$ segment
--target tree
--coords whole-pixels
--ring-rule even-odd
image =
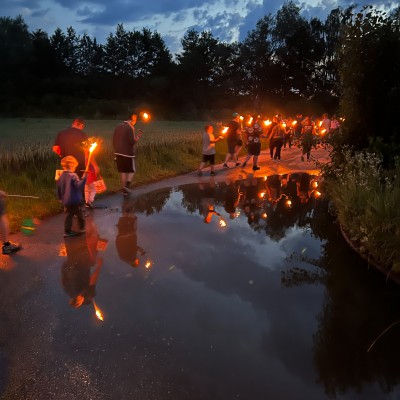
[[[398,17],[389,17],[384,13],[369,6],[356,14],[352,13],[351,21],[346,26],[341,43],[339,55],[339,71],[341,87],[341,111],[346,117],[343,141],[350,144],[357,150],[369,147],[384,154],[386,162],[393,160],[393,156],[400,152],[400,125],[393,120],[400,114],[400,84],[398,79],[400,68],[400,26]]]

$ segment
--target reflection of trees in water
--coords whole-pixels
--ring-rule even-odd
[[[321,313],[318,317],[318,330],[314,337],[314,359],[318,374],[318,382],[323,385],[327,394],[332,397],[354,390],[360,392],[366,384],[378,383],[385,393],[389,393],[400,381],[400,366],[398,362],[400,354],[397,343],[397,338],[400,332],[400,326],[396,326],[377,342],[371,352],[367,354],[367,349],[373,341],[386,327],[399,318],[399,289],[392,284],[384,285],[382,277],[373,271],[367,273],[365,264],[344,242],[336,225],[326,224],[320,215],[320,220],[313,221],[314,234],[326,239],[320,265],[325,271],[326,302]],[[326,212],[325,217],[328,222],[330,218]]]
[[[133,205],[135,212],[140,213],[145,213],[146,215],[150,215],[161,212],[164,206],[165,206],[171,195],[172,189],[167,188],[165,189],[161,189],[141,196],[136,199],[132,199],[131,201]]]

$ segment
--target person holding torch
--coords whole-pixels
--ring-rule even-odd
[[[214,129],[212,125],[208,125],[204,126],[203,137],[202,162],[201,162],[196,175],[201,176],[202,174],[202,170],[205,166],[208,161],[210,165],[210,171],[211,169],[210,175],[213,176],[215,175],[214,169],[215,161],[215,154],[216,152],[215,147],[215,143],[224,138],[221,135],[216,139],[213,133]]]
[[[135,112],[130,117],[130,119],[118,124],[114,131],[113,138],[113,144],[116,163],[118,172],[119,172],[121,185],[121,191],[124,196],[129,195],[129,190],[136,170],[135,155],[135,150],[136,144],[144,131],[138,130],[138,134],[136,133],[135,126],[138,116]]]

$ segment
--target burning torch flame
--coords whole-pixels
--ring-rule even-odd
[[[145,268],[148,269],[150,269],[151,265],[152,267],[152,262],[149,260],[147,260],[145,264]]]
[[[97,142],[93,142],[95,143],[92,143],[91,147],[90,145],[89,153],[92,153],[95,149],[97,146]]]
[[[297,123],[297,121],[293,121],[292,124],[294,127]]]
[[[253,121],[253,117],[250,117],[247,123],[249,124],[247,125],[251,125]]]
[[[230,127],[223,127],[223,128],[221,132],[222,134],[226,134],[229,128]]]
[[[322,136],[323,135],[326,133],[326,129],[322,129],[321,132]]]
[[[221,228],[226,227],[226,225],[227,225],[225,221],[221,218],[219,221],[219,224]]]
[[[143,120],[148,121],[150,119],[150,115],[146,112],[142,112],[140,115],[142,116]]]
[[[315,191],[315,197],[317,198],[321,196],[321,193],[319,191]]]
[[[97,146],[97,142],[96,142],[92,143],[92,144],[89,149],[89,155],[86,166],[85,170],[88,171],[92,155],[93,152]]]
[[[265,126],[267,126],[271,125],[272,122],[269,120],[265,120],[264,123]]]
[[[267,214],[265,211],[262,215],[262,218],[265,219],[267,218]]]
[[[323,122],[321,120],[318,124],[319,127],[321,127]]]
[[[313,181],[312,183],[312,187],[316,189],[317,187],[318,189],[318,182],[317,181]]]
[[[95,311],[96,318],[100,320],[100,321],[104,321],[104,317],[102,312],[100,308],[97,305],[93,299],[92,300]]]
[[[265,194],[265,192],[261,192],[260,194],[260,198],[264,198]]]
[[[290,206],[291,208],[292,202],[289,198],[286,202],[286,204],[289,208]]]

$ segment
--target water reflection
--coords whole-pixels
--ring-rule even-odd
[[[63,284],[71,300],[81,295],[85,305],[94,299],[96,282],[107,300],[107,317],[104,332],[91,337],[105,353],[97,353],[98,364],[117,371],[123,391],[121,398],[146,381],[133,381],[129,371],[143,371],[148,382],[158,382],[159,399],[168,385],[173,399],[250,398],[296,398],[319,399],[328,397],[346,399],[370,399],[383,398],[384,393],[398,394],[399,374],[396,340],[400,330],[398,324],[379,341],[369,354],[366,350],[379,333],[398,318],[398,288],[384,285],[380,276],[366,270],[363,262],[348,248],[327,209],[317,177],[302,172],[256,179],[252,173],[237,181],[217,181],[213,178],[201,178],[196,184],[162,190],[134,199],[123,200],[120,213],[98,214],[99,226],[109,226],[110,251],[103,255],[109,268],[99,266],[99,236],[94,224],[92,241],[83,236],[66,240],[66,261],[63,266]],[[147,270],[149,252],[158,268]],[[144,266],[132,272],[128,267]],[[220,220],[227,222],[221,229]]]
[[[69,303],[72,307],[76,308],[93,303],[96,292],[96,286],[103,264],[103,259],[98,256],[100,250],[106,250],[107,239],[101,239],[99,235],[92,215],[89,215],[86,220],[86,233],[75,237],[64,237],[64,251],[59,254],[66,257],[61,269],[62,285],[69,298]]]
[[[137,232],[137,217],[135,213],[135,207],[141,204],[136,201],[132,201],[131,199],[125,199],[122,205],[122,214],[118,221],[117,226],[118,231],[116,237],[115,243],[119,258],[133,267],[138,267],[140,263],[139,255],[143,257],[146,253],[144,249],[138,245]],[[146,212],[153,211],[153,207],[146,207]]]

